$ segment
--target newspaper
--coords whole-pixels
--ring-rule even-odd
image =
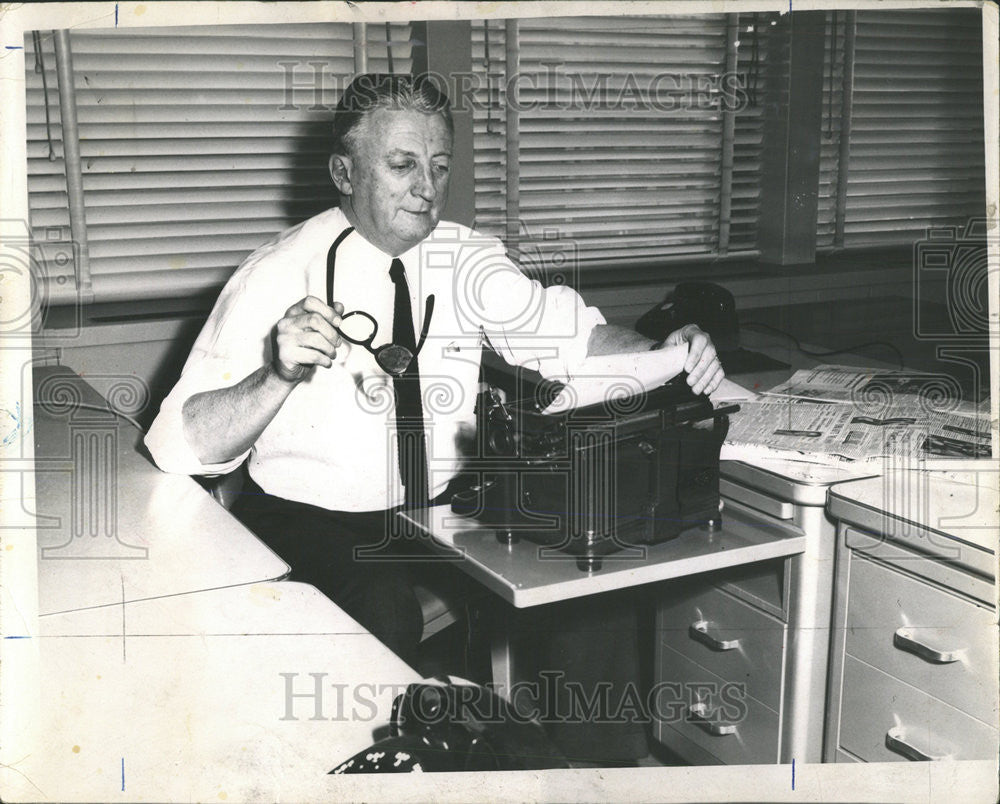
[[[760,400],[743,402],[739,413],[732,416],[726,443],[726,457],[782,457],[818,463],[865,462],[891,456],[925,457],[988,458],[992,454],[988,407],[960,399],[960,389],[952,377],[904,371],[885,371],[826,365],[797,372],[789,381],[761,394]]]
[[[822,365],[811,369],[799,370],[787,381],[767,391],[761,392],[763,396],[792,397],[796,399],[855,404],[867,408],[901,405],[922,406],[973,415],[989,410],[988,398],[984,405],[962,399],[962,388],[952,376],[906,370],[867,369],[838,365]]]

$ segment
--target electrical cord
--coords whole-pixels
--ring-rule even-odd
[[[874,346],[883,347],[893,352],[901,370],[905,367],[902,354],[897,347],[887,341],[874,341],[850,346],[842,349],[819,352],[805,349],[796,337],[783,330],[761,322],[748,322],[739,324],[742,328],[751,329],[759,329],[773,332],[787,338],[792,341],[798,351],[807,356],[814,357],[829,357],[848,353]]]
[[[392,74],[395,72],[394,67],[394,62],[392,50],[391,29],[391,23],[387,21],[385,25],[386,53],[387,59],[387,73]]]
[[[81,408],[97,410],[107,412],[126,420],[144,434],[146,429],[135,419],[127,414],[108,406],[103,406],[95,404],[54,399],[45,399],[39,400],[35,399],[34,404],[46,405],[47,404],[61,408],[65,407],[70,408]]]
[[[52,135],[48,84],[44,61],[43,48],[40,33],[37,31],[32,32],[35,60],[34,71],[40,75],[42,83],[44,102],[46,133],[48,148],[48,160],[51,162],[56,160]]]

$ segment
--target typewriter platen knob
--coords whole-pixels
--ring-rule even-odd
[[[501,424],[490,428],[488,435],[488,444],[491,454],[495,455],[506,456],[515,454],[515,440],[509,428],[505,424]]]

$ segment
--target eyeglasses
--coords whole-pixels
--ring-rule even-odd
[[[341,328],[334,328],[342,338],[350,343],[364,347],[373,355],[380,368],[387,373],[396,376],[402,375],[407,369],[412,360],[421,350],[426,337],[434,306],[434,296],[430,295],[426,300],[422,331],[414,352],[402,345],[390,343],[373,348],[372,344],[378,332],[378,323],[369,313],[359,310],[350,312],[341,316]],[[346,327],[350,332],[344,331],[348,320],[356,316],[360,318]]]
[[[394,343],[390,343],[374,348],[372,344],[378,332],[378,322],[367,312],[357,310],[341,315],[341,328],[333,327],[343,339],[353,344],[364,347],[373,355],[380,368],[388,374],[399,376],[405,372],[415,356],[419,354],[426,338],[434,307],[435,296],[431,294],[426,298],[422,329],[415,353],[407,347]],[[354,231],[354,227],[347,227],[338,237],[332,245],[327,256],[327,304],[332,308],[334,295],[333,291],[336,251],[343,240]],[[346,321],[355,316],[360,317],[349,326],[349,331],[345,332],[343,328]]]

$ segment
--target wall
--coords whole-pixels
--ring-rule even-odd
[[[161,320],[108,324],[92,324],[84,327],[79,333],[67,336],[64,330],[49,329],[36,336],[34,344],[37,357],[68,366],[84,377],[124,376],[137,377],[149,390],[149,406],[135,416],[141,424],[148,427],[159,408],[159,404],[178,378],[184,362],[202,325],[204,314],[194,316],[178,316]]]
[[[858,258],[851,264],[824,270],[779,269],[775,266],[755,266],[752,270],[720,275],[717,267],[709,273],[704,266],[692,266],[686,278],[713,281],[729,290],[734,296],[738,311],[819,301],[845,301],[883,296],[910,296],[912,292],[910,269],[883,265],[865,258]],[[589,303],[598,306],[611,323],[631,326],[639,316],[664,298],[677,281],[651,280],[619,287],[604,285],[588,289],[584,283],[583,294]]]

